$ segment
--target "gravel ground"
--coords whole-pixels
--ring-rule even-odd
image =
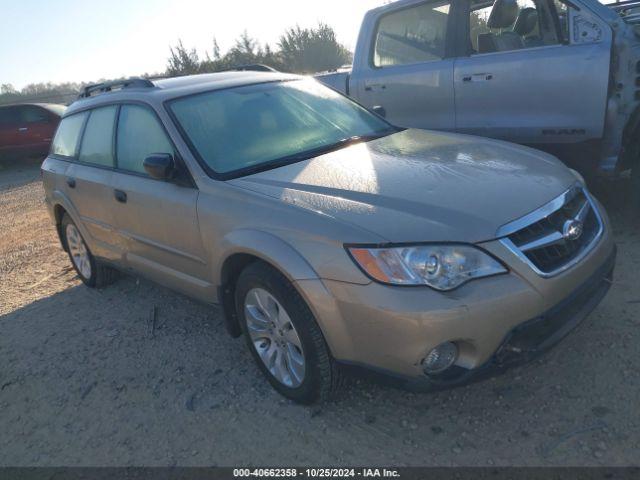
[[[622,216],[613,215],[620,252],[614,287],[600,307],[561,346],[534,363],[497,378],[451,391],[429,394],[412,394],[353,377],[341,398],[331,404],[310,408],[294,405],[275,394],[261,376],[242,341],[230,339],[224,331],[220,312],[140,279],[125,277],[105,290],[93,291],[81,286],[59,245],[46,213],[37,167],[0,170],[0,435],[0,466],[57,466],[350,465],[440,466],[503,465],[640,465],[640,387],[640,289],[638,283],[640,260],[640,236]],[[603,194],[612,213],[624,205],[624,189],[609,187]],[[151,320],[154,307],[158,313],[156,325]]]

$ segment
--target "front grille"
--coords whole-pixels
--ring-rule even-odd
[[[544,275],[553,275],[568,268],[575,263],[591,249],[602,232],[602,222],[594,204],[583,188],[574,188],[542,209],[507,227],[508,233],[503,241],[516,253],[533,266],[535,270]]]

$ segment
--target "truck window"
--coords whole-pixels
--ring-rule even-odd
[[[566,20],[566,5],[556,0],[552,2],[545,0],[503,0],[495,1],[477,0],[472,3],[469,36],[471,54],[480,54],[527,49],[564,43],[565,39],[560,31],[561,21],[558,16],[563,13]],[[564,7],[564,11],[559,8]]]
[[[445,55],[447,28],[451,2],[429,2],[387,14],[380,19],[375,37],[375,45],[373,62],[376,67],[413,64],[443,59]]]

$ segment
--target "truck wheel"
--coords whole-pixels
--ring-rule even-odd
[[[117,278],[117,272],[113,269],[104,265],[97,261],[89,249],[76,225],[66,213],[62,219],[61,226],[63,237],[68,254],[72,264],[78,275],[84,284],[91,288],[102,288],[112,283]]]
[[[264,263],[254,263],[245,269],[240,276],[236,288],[236,306],[241,326],[249,348],[258,366],[275,390],[285,397],[298,403],[309,404],[329,399],[338,389],[341,382],[341,373],[330,352],[313,314],[304,300],[290,282],[280,273]]]

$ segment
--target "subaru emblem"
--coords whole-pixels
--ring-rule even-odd
[[[584,229],[584,224],[578,220],[574,219],[566,222],[563,228],[563,238],[566,240],[573,241],[577,240],[582,236]]]

